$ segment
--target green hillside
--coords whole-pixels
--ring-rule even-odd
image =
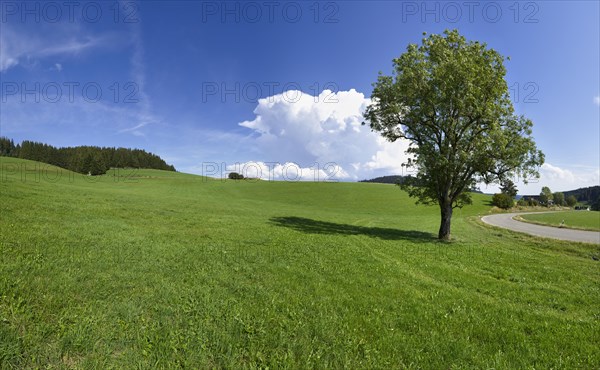
[[[0,190],[0,368],[211,368],[215,367],[479,368],[598,368],[600,364],[600,271],[598,246],[544,240],[483,226],[475,217],[488,212],[490,196],[474,194],[474,205],[455,212],[452,243],[438,242],[439,208],[418,206],[395,186],[367,183],[303,183],[252,181],[227,181],[155,170],[115,170],[94,178],[30,161],[1,157]]]

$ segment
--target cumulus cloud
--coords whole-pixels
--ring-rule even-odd
[[[277,162],[260,162],[251,161],[247,162],[231,164],[226,167],[227,173],[236,172],[241,174],[246,178],[251,178],[265,180],[276,180],[292,182],[297,181],[336,181],[346,179],[350,176],[342,167],[334,163],[327,163],[323,165],[314,164],[312,167],[302,167],[294,162],[279,163]]]
[[[271,180],[301,181],[330,180],[350,181],[394,174],[408,174],[407,169],[401,165],[406,162],[408,143],[405,139],[391,143],[361,124],[363,120],[362,113],[371,100],[353,89],[336,93],[326,90],[316,97],[296,90],[259,100],[254,112],[254,118],[238,125],[250,130],[249,136],[235,139],[246,149],[238,152],[240,163],[228,163],[224,172],[239,172],[245,176]],[[520,194],[538,194],[542,186],[550,186],[552,190],[561,191],[600,184],[600,169],[593,167],[563,167],[547,162],[539,169],[540,179],[530,179],[528,185],[517,179]],[[498,190],[495,185],[488,186],[482,185],[483,192],[494,192]]]
[[[348,180],[356,180],[386,174],[401,174],[402,168],[401,164],[405,162],[406,141],[387,142],[377,133],[372,132],[367,126],[362,126],[362,114],[371,100],[352,88],[348,91],[333,92],[326,89],[316,97],[299,91],[289,91],[260,100],[254,111],[255,119],[242,122],[238,125],[251,130],[250,138],[244,143],[253,150],[251,159],[243,163],[250,165],[260,164],[264,179],[266,174],[272,174],[274,179],[282,178],[284,166],[290,172],[292,162],[302,173],[300,179],[307,180],[318,178],[334,178]],[[275,163],[272,170],[266,171],[264,166],[269,162]]]
[[[553,191],[564,191],[573,190],[579,188],[600,185],[600,168],[591,166],[571,166],[568,168],[549,163],[545,163],[539,168],[540,178],[531,180],[526,185],[521,181],[516,181],[519,190],[519,194],[526,195],[538,194],[543,186],[548,186]],[[481,189],[487,192],[496,192],[500,190],[496,185]]]

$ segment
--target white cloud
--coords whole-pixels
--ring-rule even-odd
[[[146,78],[144,58],[144,48],[141,31],[142,31],[140,22],[135,22],[131,28],[131,40],[133,51],[130,61],[131,65],[131,76],[136,85],[138,100],[136,106],[138,110],[137,116],[132,127],[118,131],[118,133],[130,133],[136,136],[146,136],[140,129],[150,124],[160,123],[161,119],[154,114],[151,105],[150,99],[146,91]]]
[[[558,180],[573,183],[576,179],[576,178],[572,171],[555,166],[548,163],[544,163],[541,167],[540,172],[544,179],[552,181],[556,181]]]
[[[569,169],[546,163],[540,168],[540,183],[545,183],[552,188],[553,187],[558,191],[572,190],[577,188],[600,185],[600,167],[582,166],[570,166]]]
[[[321,171],[326,163],[336,164],[336,179],[350,181],[385,175],[409,173],[401,164],[406,163],[408,143],[405,139],[390,143],[361,123],[363,111],[371,101],[353,89],[333,94],[328,90],[315,97],[301,92],[290,92],[259,100],[253,120],[241,122],[240,126],[253,130],[250,135],[241,139],[237,136],[239,164],[228,163],[224,177],[227,171],[240,172],[251,177],[280,180],[294,180],[298,170],[302,173],[298,180],[328,179],[328,172],[315,172],[317,165]],[[563,191],[600,184],[600,168],[571,166],[565,167],[546,162],[540,169],[540,179],[533,179],[526,185],[517,179],[519,194],[538,194],[542,186],[548,186],[555,191]],[[496,185],[487,186],[483,185],[483,192],[498,192]],[[333,98],[334,103],[327,103],[326,98]],[[240,152],[239,147],[247,148]]]
[[[599,107],[600,105],[600,94],[599,96],[595,96],[593,100],[594,104],[598,105]]]
[[[120,39],[113,33],[107,33],[100,35],[94,35],[81,29],[77,24],[62,25],[53,27],[52,32],[41,30],[34,32],[7,26],[9,24],[3,24],[0,34],[0,73],[18,65],[24,61],[34,61],[38,59],[56,56],[73,56],[100,47],[112,47],[120,43]],[[54,64],[57,69],[59,64]]]
[[[540,178],[529,180],[527,185],[515,178],[519,194],[524,195],[530,195],[539,194],[543,186],[547,186],[553,191],[567,191],[579,188],[600,185],[600,168],[591,166],[572,166],[566,167],[554,165],[550,163],[545,163],[539,168]],[[482,185],[481,190],[487,193],[494,193],[499,191],[499,187],[495,185],[488,186]]]
[[[5,96],[0,113],[0,118],[3,133],[9,136],[20,133],[25,134],[44,132],[51,136],[53,132],[64,132],[68,130],[70,136],[84,135],[96,137],[104,137],[108,135],[114,135],[115,130],[139,136],[137,132],[142,126],[128,129],[133,122],[147,122],[152,117],[143,117],[135,106],[131,104],[118,104],[100,101],[93,103],[86,101],[82,95],[75,93],[71,103],[65,97],[59,102],[53,104],[42,99],[38,103],[33,97],[23,100],[20,94]]]
[[[404,152],[407,147],[406,141],[387,142],[377,133],[371,132],[369,128],[361,125],[363,120],[362,113],[371,101],[362,94],[352,89],[335,93],[325,89],[319,96],[314,96],[298,91],[290,91],[260,100],[254,111],[255,116],[253,120],[241,122],[240,126],[250,129],[252,133],[242,144],[252,149],[251,158],[242,162],[251,164],[273,162],[278,163],[280,167],[275,166],[274,178],[282,178],[281,171],[286,163],[293,163],[302,170],[302,179],[307,180],[316,176],[322,179],[329,177],[324,167],[335,169],[337,179],[356,180],[387,174],[401,174],[402,169],[401,164],[406,161]],[[315,172],[317,167],[325,172]]]
[[[226,167],[226,173],[219,174],[224,178],[227,173],[236,172],[241,174],[246,178],[255,178],[264,180],[297,181],[335,181],[347,179],[350,175],[338,165],[333,163],[328,164],[324,166],[300,167],[297,163],[293,162],[280,163],[274,162],[260,162],[251,161],[247,162],[231,164]]]

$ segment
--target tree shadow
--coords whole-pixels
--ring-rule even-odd
[[[274,217],[270,219],[271,223],[277,226],[289,228],[300,232],[316,234],[336,235],[362,235],[385,240],[406,240],[414,242],[427,242],[438,241],[434,234],[412,230],[404,230],[388,228],[359,226],[356,225],[342,224],[291,216],[293,217]]]

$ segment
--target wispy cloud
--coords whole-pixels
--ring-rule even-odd
[[[51,33],[41,32],[33,32],[22,29],[17,29],[4,23],[0,35],[0,72],[4,72],[20,64],[24,59],[33,60],[51,57],[77,55],[94,49],[113,46],[118,43],[119,38],[114,33],[96,34],[89,33],[82,30],[76,25],[65,25],[57,26],[58,30]]]
[[[598,105],[599,107],[600,105],[600,95],[596,96],[593,99],[594,104]]]
[[[153,112],[151,106],[150,98],[146,92],[146,70],[144,60],[144,48],[141,25],[141,21],[131,24],[131,44],[133,48],[133,52],[131,58],[131,77],[137,86],[139,99],[136,105],[137,111],[135,123],[132,127],[123,130],[119,130],[118,133],[130,133],[137,136],[144,136],[144,134],[140,129],[150,124],[157,123],[161,121]]]

